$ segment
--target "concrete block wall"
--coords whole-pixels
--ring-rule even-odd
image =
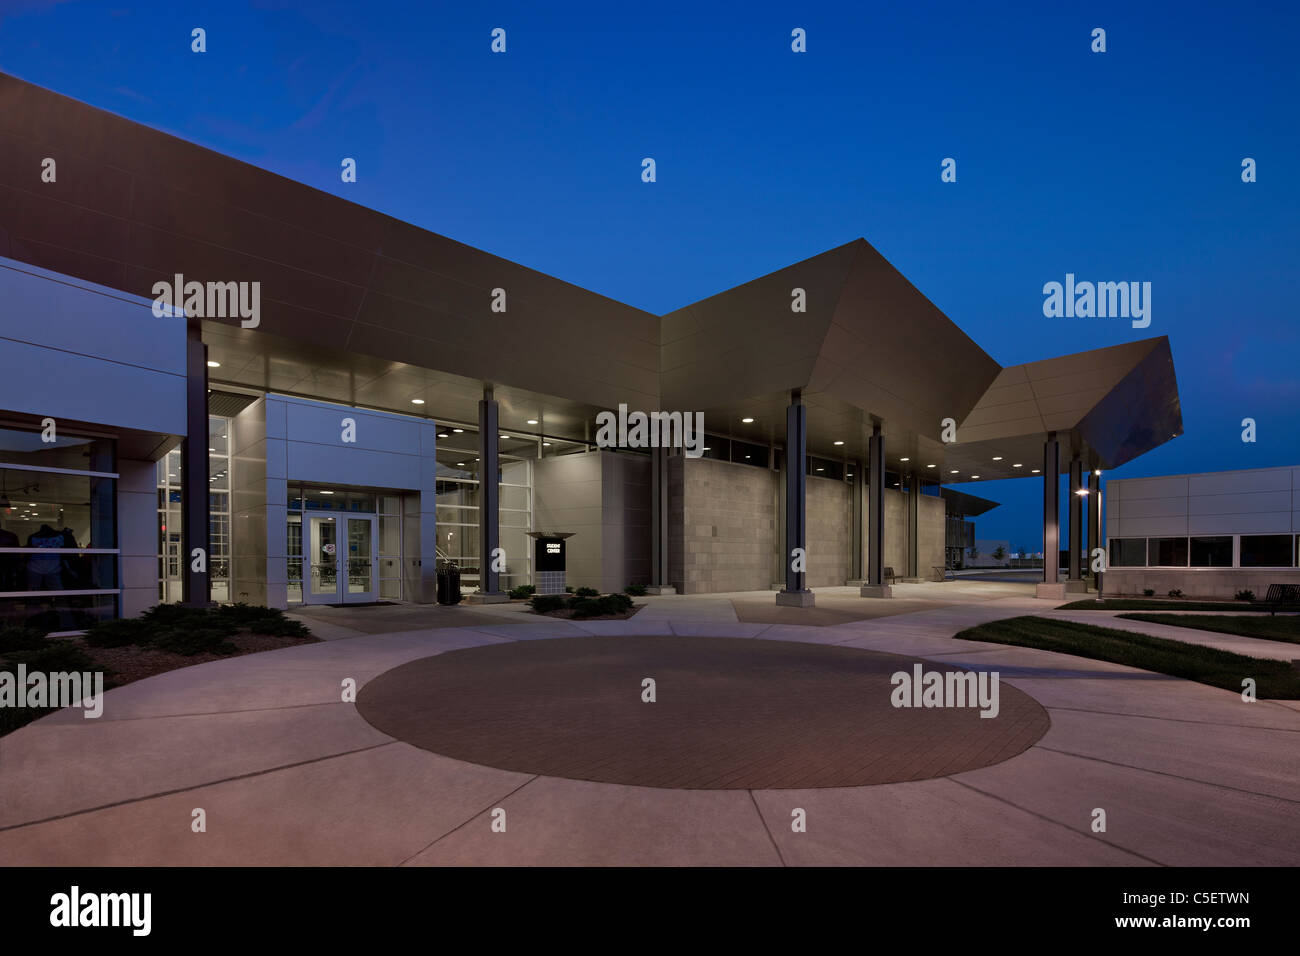
[[[846,481],[809,477],[807,481],[806,506],[807,547],[808,553],[807,585],[811,588],[822,586],[841,586],[851,577],[852,563],[852,485]]]
[[[675,543],[670,539],[670,582],[682,593],[710,593],[770,589],[774,581],[780,580],[779,557],[781,530],[777,527],[779,482],[776,471],[708,459],[686,460],[677,455],[670,459],[670,525],[679,537]]]

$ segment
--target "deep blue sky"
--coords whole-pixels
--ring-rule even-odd
[[[1300,464],[1300,379],[1297,73],[1300,5],[1088,4],[460,4],[372,2],[171,2],[4,0],[0,17],[0,69],[659,314],[862,235],[1004,366],[1164,333],[1171,336],[1186,434],[1108,477]],[[1142,332],[1119,319],[1046,319],[1041,286],[1069,271],[1083,279],[1152,281],[1154,322]],[[1005,503],[978,522],[979,537],[1041,541],[1038,482],[1008,480],[969,489]],[[338,165],[344,155],[359,162],[359,183],[342,185]],[[490,29],[508,30],[507,54],[489,53]],[[207,29],[208,53],[190,53],[190,29]],[[941,184],[938,163],[957,158],[958,183]],[[658,183],[639,181],[643,156],[658,160]],[[790,30],[807,29],[808,53],[790,52]],[[1242,184],[1239,163],[1255,157],[1260,181]],[[1107,29],[1108,53],[1090,52],[1090,31]],[[1258,443],[1241,442],[1241,419],[1258,420]]]

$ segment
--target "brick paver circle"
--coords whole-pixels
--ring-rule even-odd
[[[729,638],[619,636],[535,640],[458,650],[404,664],[368,682],[358,695],[357,708],[366,721],[386,734],[434,753],[500,769],[574,779],[661,788],[710,789],[773,789],[847,787],[933,778],[995,764],[1026,750],[1046,732],[1050,723],[1046,710],[1026,694],[1000,682],[998,716],[981,719],[978,708],[897,708],[891,705],[894,672],[913,673],[914,659],[858,649],[813,644]],[[656,702],[643,702],[643,678],[654,679]],[[925,671],[958,669],[921,661]]]

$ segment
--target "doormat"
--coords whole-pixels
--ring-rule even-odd
[[[324,605],[333,608],[357,608],[387,606],[396,606],[396,602],[380,601],[375,602],[336,603]]]

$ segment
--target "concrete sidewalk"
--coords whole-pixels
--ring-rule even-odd
[[[1052,605],[1021,594],[988,598],[986,592],[912,613],[820,626],[742,623],[728,595],[655,597],[632,620],[575,622],[540,619],[511,608],[473,614],[472,624],[381,634],[336,634],[339,639],[185,668],[109,692],[101,720],[61,711],[0,739],[0,865],[332,865],[564,864],[771,865],[1295,865],[1300,862],[1300,784],[1295,759],[1300,736],[1297,702],[1245,702],[1235,693],[1102,662],[1020,648],[951,640],[958,629],[999,618],[1051,611]],[[363,685],[402,664],[455,650],[566,636],[652,634],[819,643],[902,655],[942,665],[992,670],[1047,709],[1051,727],[1018,756],[979,769],[912,782],[823,789],[729,790],[659,789],[517,772],[458,761],[396,740],[371,726],[340,693],[345,679]],[[932,590],[979,584],[908,585],[920,601]],[[1091,830],[1096,809],[1106,811],[1106,832]],[[206,833],[191,830],[197,808],[206,815]],[[494,810],[504,810],[506,832],[493,832]],[[791,829],[799,810],[807,816],[806,833]]]

